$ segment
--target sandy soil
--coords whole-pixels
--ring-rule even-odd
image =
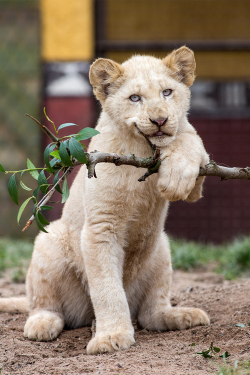
[[[10,374],[23,374],[27,375],[40,374],[57,375],[61,374],[74,375],[105,374],[162,375],[196,375],[215,374],[217,370],[216,365],[222,363],[222,359],[213,359],[213,362],[204,358],[196,353],[209,347],[211,342],[223,351],[228,351],[231,355],[227,361],[232,364],[236,359],[247,360],[250,356],[250,327],[236,327],[235,324],[242,323],[247,325],[250,320],[250,278],[236,281],[224,281],[222,277],[208,272],[185,273],[177,271],[174,275],[172,299],[172,305],[200,307],[207,311],[211,319],[211,325],[206,327],[197,327],[183,331],[161,332],[151,332],[136,329],[136,344],[130,350],[97,356],[87,356],[85,348],[91,337],[91,331],[89,327],[68,331],[63,331],[57,340],[52,342],[32,342],[23,338],[23,328],[26,318],[25,314],[0,313],[0,368],[2,367],[1,375]],[[11,283],[8,277],[0,279],[0,296],[23,295],[25,291],[24,285]],[[196,346],[190,346],[193,342]]]

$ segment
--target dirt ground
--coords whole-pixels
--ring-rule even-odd
[[[50,342],[33,342],[23,338],[23,328],[26,318],[25,314],[0,313],[0,369],[1,375],[10,374],[22,374],[29,375],[38,374],[57,375],[61,374],[74,375],[105,374],[162,375],[196,375],[215,374],[218,369],[216,366],[223,363],[221,358],[210,360],[204,358],[196,353],[208,348],[212,341],[222,352],[227,351],[231,354],[227,361],[232,364],[236,359],[245,360],[250,358],[250,329],[247,325],[250,320],[250,279],[244,279],[236,281],[225,281],[222,276],[207,272],[186,273],[178,271],[174,273],[172,300],[173,305],[199,307],[207,311],[211,319],[211,326],[197,327],[183,331],[161,332],[152,332],[137,329],[135,334],[136,344],[128,350],[111,354],[92,356],[86,356],[86,346],[91,337],[91,331],[89,327],[68,331],[63,331],[57,340]],[[24,284],[13,284],[7,276],[0,279],[0,293],[2,297],[24,294],[25,290]],[[240,323],[245,324],[246,327],[235,327]],[[195,346],[190,345],[195,342]]]

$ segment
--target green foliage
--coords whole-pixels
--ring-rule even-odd
[[[39,229],[44,232],[47,233],[48,233],[44,227],[43,226],[42,222],[41,222],[38,213],[39,215],[39,211],[36,211],[35,214],[35,220]]]
[[[38,180],[39,174],[36,167],[34,165],[28,158],[27,161],[27,167],[29,172],[34,179]]]
[[[63,183],[62,194],[62,203],[65,203],[69,196],[69,192],[67,180],[66,178]]]
[[[206,244],[196,243],[191,241],[170,239],[170,245],[172,256],[173,267],[176,269],[180,269],[186,271],[201,267],[206,268],[208,264],[213,264],[213,270],[218,273],[222,273],[226,279],[232,279],[242,275],[246,276],[250,276],[250,237],[244,237],[233,240],[233,242],[221,245]]]
[[[16,181],[15,176],[15,174],[13,174],[10,179],[8,185],[8,190],[11,197],[15,204],[19,205],[18,200],[18,193]]]
[[[186,271],[205,266],[210,262],[213,262],[218,260],[220,256],[219,251],[218,252],[219,247],[211,244],[204,244],[191,241],[175,239],[170,239],[170,245],[172,256],[173,267],[179,269]]]
[[[212,341],[208,349],[197,353],[197,354],[201,355],[205,358],[220,357],[224,359],[224,360],[230,356],[230,354],[226,350],[223,354],[219,355],[217,354],[220,353],[221,349],[213,345],[213,343]]]
[[[32,199],[34,204],[33,213],[37,225],[39,229],[47,233],[47,232],[44,226],[50,224],[41,213],[41,210],[51,209],[54,207],[48,206],[43,207],[42,205],[48,193],[49,186],[52,185],[47,181],[54,175],[53,188],[62,194],[62,203],[65,203],[69,196],[69,190],[67,180],[67,175],[71,170],[68,168],[73,166],[73,161],[77,160],[83,164],[87,164],[87,158],[84,150],[85,146],[80,142],[82,140],[90,138],[99,133],[97,130],[90,128],[81,129],[78,134],[73,134],[60,138],[59,135],[59,130],[72,126],[79,126],[75,124],[69,123],[61,124],[58,129],[56,127],[53,121],[48,117],[44,107],[44,113],[48,121],[49,121],[53,124],[56,135],[50,135],[52,134],[47,128],[43,126],[51,137],[55,142],[50,143],[44,150],[44,158],[45,166],[42,168],[36,168],[34,164],[27,158],[27,169],[19,171],[14,171],[9,181],[8,188],[9,193],[13,201],[18,205],[18,191],[15,174],[21,172],[21,178],[24,172],[29,172],[32,177],[38,182],[38,188],[34,190],[33,195],[24,201],[19,210],[17,218],[18,223],[29,201]],[[38,189],[46,196],[39,202],[37,202]],[[24,190],[28,191],[32,190],[23,183],[20,178],[20,185]],[[9,171],[6,171],[0,163],[0,172],[9,173]],[[45,171],[50,173],[48,177],[45,175]],[[59,185],[62,181],[62,192]],[[59,176],[60,172],[62,172],[61,178]],[[46,198],[49,199],[50,195]]]
[[[20,208],[18,214],[17,219],[18,225],[20,220],[20,219],[24,210],[28,203],[32,198],[33,197],[30,197],[24,201]]]
[[[73,126],[79,126],[77,124],[71,123],[66,123],[64,124],[63,124],[58,127],[58,132],[61,128],[62,129],[66,127]]]
[[[45,176],[44,170],[42,170],[39,175],[38,180],[38,185],[42,193],[46,194],[48,189],[48,185],[47,180]]]
[[[244,238],[239,238],[235,240],[231,243],[220,247],[221,254],[220,261],[216,270],[216,271],[224,274],[227,279],[231,279],[236,277],[241,274],[248,276],[250,275],[250,237],[242,237]]]
[[[79,132],[75,137],[76,140],[79,141],[88,139],[100,133],[95,129],[87,127],[83,129],[79,131]]]
[[[64,142],[60,144],[59,152],[59,156],[62,162],[67,166],[72,166],[73,164],[71,159],[70,158],[70,154],[69,154],[65,145],[65,142]]]
[[[13,240],[5,238],[0,238],[0,272],[6,269],[13,269],[13,273],[12,276],[15,281],[23,281],[24,278],[29,265],[29,261],[31,257],[33,248],[33,242],[25,240]]]
[[[231,365],[227,364],[225,360],[222,366],[219,366],[219,369],[217,373],[216,371],[216,375],[249,375],[250,373],[250,360],[240,362],[237,360]]]
[[[69,142],[69,148],[70,152],[76,159],[84,164],[86,164],[87,163],[87,159],[84,151],[82,146],[80,142],[78,141],[73,137],[72,137]]]

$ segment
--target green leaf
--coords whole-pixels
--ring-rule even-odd
[[[65,124],[61,124],[58,128],[58,130],[59,130],[66,127],[73,126],[80,126],[74,123],[63,123]]]
[[[46,194],[48,188],[48,184],[47,180],[45,176],[44,170],[42,170],[39,175],[38,180],[38,185],[40,189],[42,192],[42,193]]]
[[[42,210],[50,210],[54,208],[52,206],[44,205],[40,207]]]
[[[49,225],[50,224],[41,213],[42,212],[38,211],[37,214],[40,221],[42,225]]]
[[[54,150],[55,146],[55,145],[50,143],[45,149],[44,152],[44,161],[48,168],[50,168],[50,153]]]
[[[20,219],[24,210],[28,203],[32,198],[31,196],[30,198],[26,199],[23,203],[20,208],[17,216],[17,221],[19,225],[19,223]]]
[[[69,139],[65,140],[63,143],[67,149],[68,147],[69,149]]]
[[[65,203],[66,199],[67,200],[69,196],[69,192],[67,180],[65,177],[63,184],[62,191],[62,203]]]
[[[20,180],[20,184],[23,189],[29,191],[33,190],[32,189],[28,187]]]
[[[239,323],[240,324],[235,324],[236,327],[241,327],[242,328],[247,327],[243,324]]]
[[[16,181],[15,176],[15,174],[13,174],[10,179],[8,185],[8,190],[11,197],[15,204],[19,205],[18,200],[18,193]]]
[[[191,343],[190,346],[196,346],[196,344],[195,343]]]
[[[61,162],[61,160],[56,159],[58,158],[53,158],[50,162],[51,167],[53,168],[56,164]]]
[[[37,187],[33,192],[33,196],[37,199],[38,194],[39,190],[39,187]]]
[[[53,151],[49,154],[53,157],[55,157],[60,160],[60,157],[59,150],[54,150],[56,151]]]
[[[65,145],[66,144],[62,143],[60,144],[59,153],[60,157],[64,165],[68,166],[72,166],[73,164],[71,160]]]
[[[87,127],[88,128],[85,128],[78,132],[78,133],[75,137],[76,140],[78,141],[85,140],[91,138],[96,135],[101,133],[95,129]]]
[[[36,211],[35,218],[36,222],[39,229],[46,233],[48,233],[41,223],[38,216],[38,214]]]
[[[223,358],[227,358],[231,355],[227,352],[229,351],[226,351],[221,355],[219,357]]]
[[[0,163],[0,172],[5,172],[5,171],[2,165]]]
[[[71,138],[69,142],[69,146],[70,152],[76,159],[82,163],[86,164],[87,162],[87,158],[83,149],[81,145],[75,138]]]
[[[61,170],[59,170],[56,174],[54,178],[53,185],[54,186],[58,181],[58,177],[59,173]],[[59,192],[61,195],[62,193],[61,189],[59,185],[59,183],[55,188],[55,190]]]
[[[213,347],[213,349],[215,353],[219,353],[220,352],[220,348],[216,347]]]
[[[33,163],[28,159],[27,160],[27,167],[29,170],[29,172],[34,179],[38,180],[39,173]]]

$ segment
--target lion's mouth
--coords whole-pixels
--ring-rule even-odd
[[[168,136],[172,136],[169,134],[165,133],[161,131],[159,131],[155,133],[149,136],[152,137],[159,137]]]

